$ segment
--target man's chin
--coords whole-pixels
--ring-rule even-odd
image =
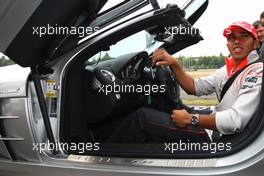
[[[246,58],[245,56],[239,55],[233,55],[233,57],[232,55],[233,59],[238,60],[242,60]]]

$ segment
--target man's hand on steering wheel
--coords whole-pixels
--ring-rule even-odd
[[[152,66],[156,66],[156,78],[160,85],[164,85],[165,87],[167,96],[171,101],[176,103],[176,104],[180,102],[180,90],[179,85],[175,79],[174,78],[173,73],[169,67],[170,66],[172,66],[178,64],[178,61],[165,51],[166,50],[160,49],[158,49],[154,51],[152,59]]]
[[[178,61],[164,50],[165,49],[158,49],[154,51],[153,54],[152,62],[153,66],[169,66],[178,65]]]

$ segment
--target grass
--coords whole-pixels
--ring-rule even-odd
[[[215,69],[202,69],[204,70],[191,71],[187,71],[187,73],[193,77],[193,78],[198,79],[198,78],[210,75],[216,71]]]
[[[200,97],[198,98],[194,96],[193,98],[183,98],[182,100],[184,104],[191,106],[214,106],[218,104],[218,99],[217,101],[216,97],[212,98],[206,98]],[[187,71],[187,73],[193,77],[193,78],[198,79],[201,77],[208,76],[215,72],[215,69],[205,69],[203,70],[191,71]]]
[[[182,99],[183,103],[190,106],[214,106],[218,104],[218,103],[217,99],[202,99],[198,98],[200,99]]]

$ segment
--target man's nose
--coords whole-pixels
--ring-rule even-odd
[[[238,36],[236,39],[235,37],[234,44],[240,43],[241,40]]]

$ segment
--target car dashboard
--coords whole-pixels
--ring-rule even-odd
[[[116,58],[110,60],[102,61],[96,64],[90,65],[86,65],[85,69],[89,78],[87,80],[86,86],[88,86],[87,93],[88,97],[86,101],[88,106],[93,106],[94,108],[89,109],[87,113],[92,113],[97,115],[91,119],[97,119],[90,122],[100,122],[101,120],[115,116],[119,116],[127,114],[131,109],[135,109],[140,106],[144,104],[146,100],[146,96],[141,93],[134,92],[132,87],[137,85],[144,84],[144,73],[145,62],[149,60],[147,52],[143,51],[143,52],[132,53],[120,56]],[[102,100],[99,108],[94,107],[92,102],[97,99],[101,99]],[[97,113],[93,113],[96,109]]]

